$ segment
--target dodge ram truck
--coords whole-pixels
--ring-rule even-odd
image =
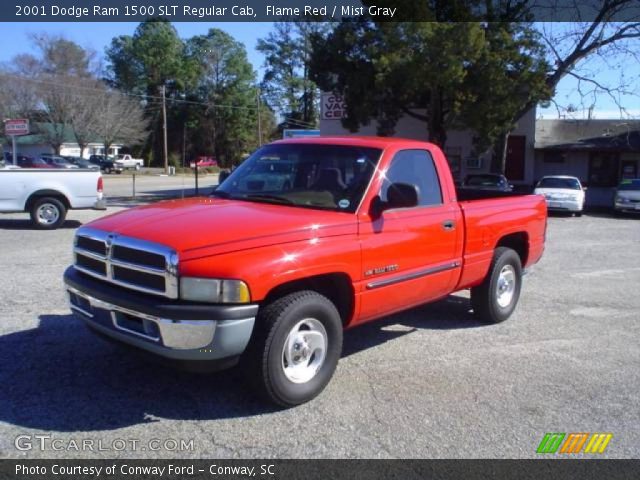
[[[434,144],[404,139],[354,137],[287,139],[261,147],[247,159],[207,197],[160,202],[106,216],[78,229],[74,246],[74,264],[65,271],[64,278],[72,311],[97,333],[166,358],[186,362],[206,361],[222,368],[240,362],[259,390],[275,403],[288,407],[308,401],[325,389],[341,356],[343,330],[470,288],[473,312],[485,322],[502,322],[512,314],[520,297],[524,269],[537,262],[543,253],[547,218],[546,204],[543,196],[468,190],[457,194],[444,153]]]

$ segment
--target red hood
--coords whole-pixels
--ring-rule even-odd
[[[167,201],[123,211],[91,222],[91,227],[169,246],[177,250],[183,260],[282,243],[298,241],[319,237],[355,234],[357,229],[356,218],[353,214],[251,202],[199,197],[192,199]]]

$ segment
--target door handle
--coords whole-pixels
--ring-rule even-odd
[[[447,220],[442,223],[442,228],[445,230],[454,230],[455,228],[455,222],[452,220]]]

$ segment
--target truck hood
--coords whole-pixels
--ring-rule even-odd
[[[329,236],[355,234],[358,228],[355,214],[244,201],[199,197],[191,199],[167,201],[123,211],[102,218],[90,223],[89,227],[157,243],[172,247],[179,253],[181,260],[186,260],[236,251]]]

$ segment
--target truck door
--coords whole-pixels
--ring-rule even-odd
[[[444,203],[437,171],[431,154],[426,150],[400,150],[394,156],[386,173],[379,192],[381,200],[385,201],[389,185],[398,182],[416,185],[418,192],[418,203],[416,207],[391,210],[385,210],[379,218],[361,223],[360,230],[362,249],[364,285],[362,289],[360,319],[363,320],[427,302],[447,295],[453,289],[458,277],[460,265],[456,247],[460,240],[461,226],[455,223],[459,218],[455,203]]]

